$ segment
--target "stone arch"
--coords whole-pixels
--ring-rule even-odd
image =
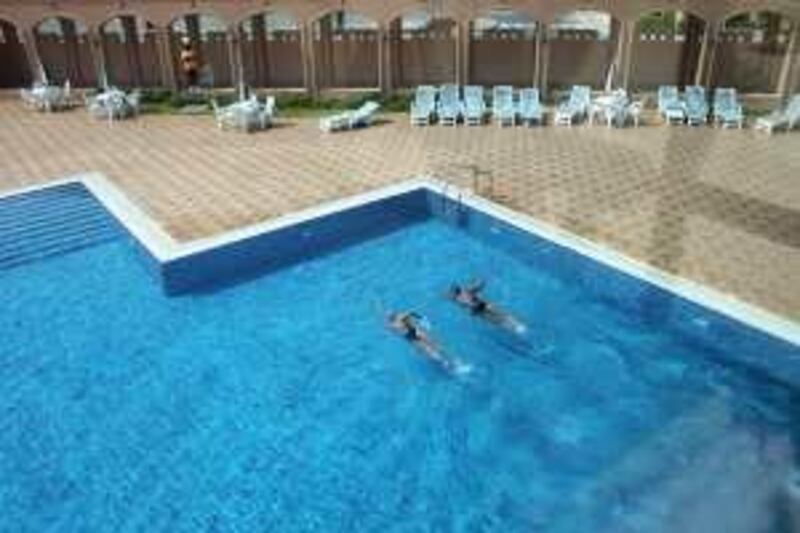
[[[311,24],[311,42],[314,52],[314,68],[317,88],[376,88],[379,84],[379,39],[381,38],[380,25],[378,21],[360,12],[350,10],[326,9]]]
[[[301,29],[304,23],[302,11],[297,9],[295,4],[289,1],[281,2],[272,1],[265,5],[259,5],[254,7],[250,7],[239,13],[235,21],[235,25],[239,27],[256,15],[268,13],[279,13],[292,18]]]
[[[232,47],[229,41],[231,28],[226,19],[213,10],[188,10],[175,15],[169,22],[167,26],[169,37],[171,55],[177,79],[183,81],[185,85],[189,83],[184,77],[180,64],[180,56],[184,38],[188,38],[191,45],[197,53],[200,64],[200,73],[198,83],[205,87],[225,87],[233,85],[236,75],[233,64]]]
[[[237,28],[242,52],[243,74],[246,83],[251,86],[264,87],[298,88],[304,85],[303,68],[302,23],[299,18],[290,11],[272,8],[267,10],[253,10],[238,22]]]
[[[381,13],[382,9],[379,7],[377,2],[373,2],[367,1],[363,2],[353,1],[344,2],[340,0],[324,2],[323,5],[307,14],[305,18],[306,23],[313,25],[319,22],[328,16],[343,12],[359,16],[376,24],[380,27],[382,19]]]
[[[530,10],[522,10],[504,6],[500,8],[491,8],[482,10],[469,22],[469,81],[481,85],[504,85],[527,86],[533,85],[536,72],[536,62],[538,41],[537,33],[541,28],[541,23],[532,16]]]
[[[74,87],[89,87],[95,85],[97,81],[93,60],[89,35],[90,28],[82,18],[73,17],[59,13],[54,13],[40,19],[33,25],[32,29],[38,53],[46,79],[52,83],[63,83],[68,80]]]
[[[6,11],[0,10],[0,20],[12,25],[19,36],[25,31],[26,27],[21,19],[17,18],[14,14]]]
[[[550,56],[548,78],[550,85],[556,88],[563,88],[578,84],[589,85],[596,89],[604,87],[610,75],[617,56],[620,42],[621,20],[609,11],[590,9],[562,9],[553,18],[548,27],[548,39],[550,47]]]
[[[35,33],[40,26],[51,19],[64,19],[72,21],[83,30],[82,33],[88,33],[92,27],[91,22],[85,17],[73,12],[60,10],[48,10],[45,14],[37,18],[31,25],[31,30]]]
[[[693,84],[695,81],[705,33],[710,27],[707,19],[697,13],[673,8],[653,8],[641,13],[635,22],[633,40],[634,38],[631,66],[631,88],[641,90],[653,90],[662,85],[675,85],[681,87]]]
[[[391,10],[389,10],[385,20],[387,24],[391,23],[402,17],[415,13],[423,12],[427,13],[433,18],[439,18],[456,22],[463,18],[463,14],[461,10],[457,9],[453,9],[453,4],[449,3],[443,3],[441,13],[431,13],[427,8],[427,4],[423,3],[418,0],[406,0],[393,5]]]
[[[395,13],[389,25],[389,37],[393,83],[398,87],[407,88],[422,84],[454,83],[457,79],[456,63],[457,51],[457,21],[452,15],[436,18],[424,8],[417,5],[409,9]]]
[[[784,6],[777,2],[769,2],[761,4],[739,5],[721,13],[720,20],[720,26],[724,27],[727,22],[737,17],[754,13],[760,13],[776,15],[787,19],[792,22],[798,22],[798,14],[784,8]]]
[[[156,25],[135,12],[115,12],[97,26],[103,53],[106,75],[111,85],[144,87],[156,86],[161,83],[161,65],[159,59]]]
[[[720,23],[712,73],[711,85],[733,87],[743,92],[762,93],[773,93],[777,91],[782,68],[786,57],[791,31],[799,23],[783,12],[773,9],[762,9],[744,10],[740,9],[729,13]]]

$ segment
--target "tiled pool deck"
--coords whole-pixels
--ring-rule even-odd
[[[103,172],[179,241],[196,239],[423,174],[468,185],[474,172],[495,177],[494,197],[499,202],[672,272],[708,285],[795,320],[800,320],[800,134],[767,136],[754,131],[652,126],[619,131],[599,127],[499,129],[495,127],[411,129],[403,116],[391,116],[383,123],[368,130],[331,135],[320,133],[314,120],[286,119],[271,131],[249,135],[217,131],[211,117],[146,116],[111,126],[89,119],[83,110],[48,115],[27,111],[9,94],[0,99],[0,192],[88,170]]]

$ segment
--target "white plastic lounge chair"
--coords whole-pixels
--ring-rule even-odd
[[[466,86],[464,89],[464,110],[463,114],[465,123],[471,126],[478,126],[483,124],[484,118],[486,111],[486,107],[483,94],[483,87],[479,86]]]
[[[327,117],[321,119],[319,125],[321,130],[327,132],[332,132],[361,127],[367,127],[373,123],[374,117],[380,106],[377,102],[369,101],[363,104],[360,108],[354,111],[347,111]]]
[[[739,104],[735,88],[716,88],[714,95],[714,109],[713,113],[715,125],[725,127],[736,126],[741,129],[744,122],[744,115],[742,106]]]
[[[708,119],[709,110],[706,98],[706,92],[704,87],[695,85],[686,87],[685,94],[685,111],[687,124],[692,125],[698,125],[706,123]]]
[[[785,109],[779,108],[768,115],[757,119],[755,125],[755,129],[772,133],[777,129],[785,129],[789,131],[800,125],[800,94],[794,95]]]
[[[658,92],[658,111],[664,118],[668,124],[683,123],[686,117],[684,102],[681,100],[677,86],[660,86]]]
[[[429,85],[417,86],[414,99],[411,103],[410,110],[410,119],[411,125],[418,126],[425,126],[430,125],[436,110],[436,88]]]
[[[660,86],[658,90],[658,110],[660,114],[664,115],[667,109],[680,102],[680,98],[678,88],[675,86]]]
[[[320,119],[320,129],[325,132],[331,132],[343,130],[349,128],[350,120],[350,116],[348,112],[333,115]]]
[[[535,124],[542,124],[543,120],[543,111],[540,100],[539,88],[525,88],[520,90],[519,94],[518,113],[520,121],[524,124],[531,126]]]
[[[591,88],[587,86],[581,86],[577,85],[572,87],[568,99],[560,104],[556,110],[554,123],[557,125],[564,125],[571,126],[576,121],[586,117],[588,115],[591,102]]]
[[[437,107],[437,114],[440,124],[450,126],[456,126],[463,111],[463,105],[460,99],[458,86],[453,84],[442,85],[439,91],[439,99]]]
[[[366,101],[361,107],[350,114],[349,121],[349,128],[351,129],[355,128],[368,127],[373,123],[375,115],[380,108],[380,104],[374,101]]]
[[[249,132],[267,128],[271,123],[272,117],[274,113],[274,97],[268,98],[266,104],[262,105],[255,94],[248,99],[244,99],[224,107],[220,107],[217,103],[215,99],[211,98],[211,104],[214,111],[215,118],[218,128],[225,130],[232,129]]]
[[[514,102],[514,92],[513,87],[506,85],[501,86],[496,86],[493,88],[492,109],[492,114],[495,122],[499,127],[510,126],[514,126],[516,123],[517,108]]]

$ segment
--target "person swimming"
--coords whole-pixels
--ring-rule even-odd
[[[470,284],[465,286],[454,283],[449,290],[448,295],[451,299],[460,305],[470,310],[472,314],[511,331],[520,334],[525,332],[526,328],[523,323],[485,299],[481,294],[486,285],[484,281],[477,280]]]
[[[418,348],[428,358],[440,364],[447,369],[451,369],[453,365],[451,361],[444,356],[441,348],[429,335],[425,329],[421,324],[423,317],[416,312],[411,311],[407,312],[391,312],[388,316],[388,326]]]

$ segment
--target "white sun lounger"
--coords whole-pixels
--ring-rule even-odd
[[[755,129],[766,132],[771,134],[777,129],[791,130],[800,125],[800,94],[796,94],[792,98],[786,108],[779,108],[768,115],[757,119],[755,125]]]

